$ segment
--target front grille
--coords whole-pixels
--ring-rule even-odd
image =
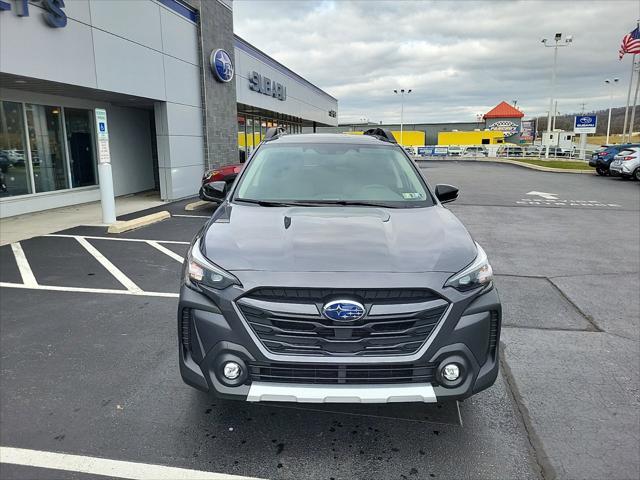
[[[429,363],[422,365],[403,364],[393,365],[331,365],[250,363],[248,368],[251,381],[256,381],[280,383],[336,384],[386,384],[409,383],[430,383],[434,381],[436,365]]]
[[[265,347],[272,353],[283,354],[330,356],[408,355],[416,352],[430,336],[447,308],[448,303],[428,290],[369,290],[261,289],[261,292],[289,291],[304,294],[296,297],[305,301],[291,302],[287,296],[275,302],[271,296],[262,295],[256,296],[254,291],[244,298],[261,300],[255,303],[239,301],[238,306],[253,331]],[[325,318],[320,312],[323,304],[334,298],[351,298],[362,302],[367,312],[377,305],[386,305],[385,312],[392,312],[394,304],[402,305],[405,312],[414,304],[416,310],[405,313],[368,314],[360,320],[349,322],[338,322]],[[292,303],[302,303],[307,305],[306,313],[288,313],[287,308]],[[429,306],[423,304],[438,299]],[[423,297],[417,296],[415,292],[421,292]],[[362,293],[356,297],[355,292]]]
[[[328,299],[337,297],[354,299],[363,303],[388,304],[397,304],[423,302],[442,298],[430,290],[423,289],[329,289],[288,287],[284,288],[270,287],[260,287],[248,293],[248,297],[266,301],[296,303],[324,303]]]

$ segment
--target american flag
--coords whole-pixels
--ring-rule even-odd
[[[636,54],[640,53],[640,27],[636,27],[633,31],[623,37],[620,48],[619,53],[619,59],[621,60],[625,54]]]

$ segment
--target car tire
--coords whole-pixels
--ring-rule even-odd
[[[634,180],[640,181],[640,167],[638,167],[634,172],[633,177],[636,179]]]
[[[603,167],[599,166],[596,166],[596,173],[601,176],[605,176],[609,174],[609,171]]]

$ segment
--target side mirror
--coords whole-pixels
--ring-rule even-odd
[[[451,185],[445,184],[438,184],[435,188],[435,194],[438,199],[441,203],[446,203],[451,202],[457,199],[459,190],[457,187]]]
[[[210,188],[211,188],[210,192],[212,196],[216,197],[222,200],[226,197],[227,191],[227,183],[224,181],[216,181],[209,184]]]

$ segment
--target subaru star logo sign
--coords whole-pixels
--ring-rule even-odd
[[[234,69],[233,64],[229,55],[224,49],[218,49],[211,52],[210,61],[211,67],[217,79],[222,82],[230,82],[234,76]]]
[[[322,312],[325,317],[331,320],[338,321],[354,321],[363,317],[365,313],[365,309],[363,305],[358,302],[347,300],[336,300],[328,303],[323,306]]]

